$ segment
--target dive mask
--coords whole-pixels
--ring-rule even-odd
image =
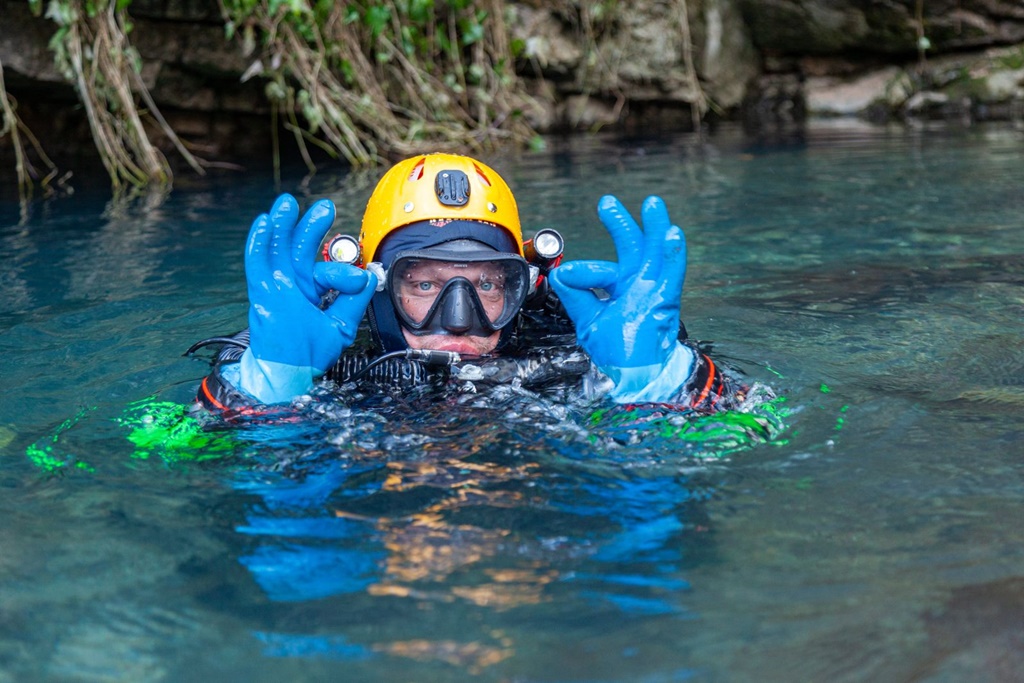
[[[403,326],[416,336],[440,334],[488,336],[506,326],[520,310],[530,290],[535,277],[525,259],[518,255],[478,249],[470,251],[427,249],[399,252],[387,272],[387,289],[396,313]]]

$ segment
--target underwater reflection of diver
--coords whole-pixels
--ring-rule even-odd
[[[703,503],[712,489],[680,475],[636,470],[624,476],[623,461],[641,455],[641,450],[595,452],[588,435],[569,436],[567,422],[540,424],[526,417],[501,419],[504,412],[528,415],[534,399],[521,397],[501,410],[429,405],[424,401],[394,406],[384,421],[355,433],[325,434],[324,445],[277,471],[239,472],[238,487],[258,497],[236,529],[254,542],[240,560],[272,602],[287,605],[286,622],[268,621],[260,635],[268,654],[346,659],[401,652],[398,643],[470,641],[510,654],[518,644],[515,637],[496,642],[486,627],[476,633],[470,623],[500,623],[498,616],[521,606],[549,604],[552,629],[585,619],[606,620],[617,612],[634,618],[687,617],[685,568],[710,549]],[[390,613],[389,626],[364,634],[347,616],[369,610]],[[587,442],[598,463],[569,463],[556,455],[561,449],[577,449]],[[416,424],[391,422],[396,412],[408,415]],[[452,631],[452,619],[463,625]]]

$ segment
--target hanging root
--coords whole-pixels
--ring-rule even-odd
[[[24,205],[31,197],[37,180],[46,195],[54,194],[56,188],[51,184],[58,174],[58,169],[45,152],[38,140],[17,114],[17,101],[6,91],[2,61],[0,61],[0,123],[0,139],[9,134],[15,157],[15,168],[18,181],[19,198]],[[33,165],[27,144],[31,146],[40,164],[46,169],[42,172]],[[63,185],[70,173],[58,180],[58,184]]]
[[[535,134],[520,112],[528,100],[514,72],[502,0],[480,0],[455,6],[449,3],[422,5],[415,11],[412,3],[381,0],[357,8],[350,3],[324,3],[300,13],[272,8],[280,6],[267,0],[250,3],[220,0],[226,24],[262,36],[263,47],[256,69],[269,81],[267,92],[285,127],[293,132],[308,165],[312,163],[304,145],[315,144],[359,167],[390,157],[405,156],[441,146],[474,149],[508,140],[524,142]],[[292,113],[300,112],[307,126],[302,131]]]
[[[15,157],[15,165],[18,181],[19,195],[23,200],[30,197],[33,185],[30,174],[25,147],[20,135],[21,122],[16,113],[16,105],[7,93],[4,82],[2,61],[0,61],[0,111],[3,115],[0,125],[0,138],[10,134]]]
[[[252,70],[266,78],[275,134],[275,166],[279,157],[276,134],[278,124],[292,133],[307,165],[313,170],[312,146],[359,167],[440,147],[480,149],[508,141],[522,143],[536,137],[522,110],[531,103],[514,71],[514,59],[504,20],[505,0],[463,0],[459,2],[410,2],[403,0],[370,0],[361,3],[281,2],[274,0],[219,0],[228,31],[261,40],[262,51]],[[203,174],[204,164],[191,155],[161,115],[139,75],[140,58],[128,39],[127,0],[51,0],[45,12],[59,27],[51,43],[57,65],[75,89],[87,115],[92,137],[115,192],[155,185],[169,188],[173,175],[167,158],[152,142],[146,126],[161,130],[196,173]],[[4,130],[12,133],[20,182],[29,175],[13,104],[2,94]]]
[[[108,2],[91,17],[84,11],[79,0],[73,0],[71,4],[75,11],[70,22],[62,27],[62,44],[65,69],[85,108],[92,133],[102,161],[117,192],[129,186],[142,187],[152,182],[167,185],[173,176],[166,158],[150,141],[144,127],[130,87],[132,80],[129,58],[134,52],[129,45],[120,21],[123,11],[117,11],[114,2]]]
[[[61,0],[50,5],[47,15],[60,26],[50,46],[55,50],[55,62],[75,89],[86,112],[92,134],[101,160],[110,177],[115,192],[152,185],[169,186],[173,176],[168,160],[152,142],[144,121],[148,120],[162,132],[196,173],[205,175],[203,165],[187,149],[160,113],[139,74],[140,57],[128,40],[126,3],[113,0]],[[141,109],[136,102],[137,96],[147,108]]]
[[[710,103],[700,83],[693,56],[693,46],[688,14],[688,8],[686,0],[682,0],[677,9],[681,35],[684,66],[693,90],[693,100],[690,104],[691,112],[691,121],[695,132],[700,132],[701,122],[710,107]]]

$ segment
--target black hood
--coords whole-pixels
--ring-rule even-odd
[[[508,254],[520,254],[517,245],[510,232],[497,225],[483,222],[441,219],[414,223],[394,231],[381,243],[374,260],[381,263],[385,269],[389,269],[397,254],[407,251],[433,249],[443,252],[445,243],[470,240],[480,244],[480,248]],[[388,291],[377,291],[372,298],[368,311],[370,326],[375,344],[385,353],[408,348]],[[502,329],[497,348],[502,348],[511,338],[517,325],[517,317]]]

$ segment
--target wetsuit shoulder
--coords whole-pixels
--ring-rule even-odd
[[[670,406],[677,410],[691,410],[701,413],[708,414],[733,409],[745,399],[747,387],[734,376],[723,366],[693,343],[686,343],[694,350],[695,360],[689,376],[679,391],[676,398],[660,405]]]
[[[684,387],[685,397],[685,402],[691,409],[703,412],[714,412],[724,408],[724,403],[731,398],[733,391],[730,380],[709,355],[697,351],[694,368]]]
[[[223,377],[223,370],[227,363],[218,363],[212,371],[201,383],[197,393],[197,402],[211,413],[221,414],[231,412],[241,412],[254,410],[259,403],[252,398],[237,389]]]

